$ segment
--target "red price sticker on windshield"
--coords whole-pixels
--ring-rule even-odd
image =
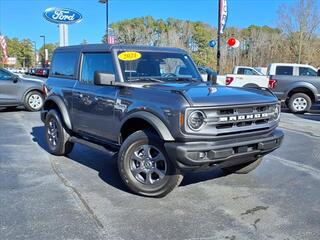
[[[118,58],[123,61],[132,61],[137,60],[141,58],[141,54],[138,52],[122,52],[122,53],[118,55]]]

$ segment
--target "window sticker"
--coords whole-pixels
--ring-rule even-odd
[[[138,52],[123,52],[118,55],[118,59],[122,60],[123,61],[132,61],[140,59],[142,55]]]

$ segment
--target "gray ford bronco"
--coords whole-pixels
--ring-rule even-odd
[[[155,197],[165,196],[181,182],[183,174],[187,172],[218,168],[229,173],[248,173],[259,165],[263,156],[277,149],[281,143],[284,134],[277,128],[280,116],[280,106],[276,97],[267,90],[237,88],[218,86],[209,82],[203,82],[195,64],[184,50],[173,48],[164,48],[141,46],[97,44],[58,48],[54,53],[50,74],[44,88],[47,96],[40,116],[45,125],[45,136],[49,152],[55,155],[65,155],[71,152],[75,143],[84,144],[94,148],[118,151],[118,167],[121,178],[132,192],[146,196]]]

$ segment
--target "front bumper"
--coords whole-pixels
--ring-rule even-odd
[[[284,135],[281,130],[275,130],[270,133],[262,135],[251,137],[234,138],[221,141],[189,142],[184,143],[170,142],[165,143],[166,150],[172,162],[176,164],[176,167],[183,171],[189,171],[200,170],[216,166],[224,168],[234,166],[255,160],[273,151],[279,147],[282,141]]]

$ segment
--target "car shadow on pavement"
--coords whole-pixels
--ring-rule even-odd
[[[95,150],[79,144],[76,144],[73,150],[66,158],[76,162],[97,171],[99,178],[109,185],[113,187],[126,192],[130,192],[121,180],[121,178],[118,172],[117,163],[117,154],[102,152]],[[225,174],[219,169],[213,169],[208,171],[193,173],[189,173],[185,174],[184,178],[180,186],[185,186],[218,178],[225,176]],[[44,137],[44,130],[45,132],[43,125],[38,127],[33,127],[31,134],[33,137],[33,141],[37,143],[41,148],[48,152],[47,146]]]
[[[25,112],[26,110],[22,107],[2,107],[4,108],[0,108],[0,113],[3,112]]]
[[[319,121],[320,123],[320,112],[317,114],[310,113],[304,114],[296,114],[296,116],[300,118],[314,121]]]
[[[320,123],[320,105],[314,105],[308,113],[302,114],[294,114],[295,116],[300,118],[315,121],[319,121]],[[282,112],[287,113],[291,113],[288,108],[284,107],[282,108]]]
[[[66,158],[67,158],[78,163],[95,170],[100,178],[102,180],[109,185],[117,189],[127,192],[130,192],[122,182],[121,178],[118,172],[116,156],[110,152],[110,154],[98,151],[79,144],[76,144],[73,150]],[[33,127],[31,133],[33,137],[33,141],[37,143],[43,149],[48,152],[47,146],[44,137],[44,127]]]

